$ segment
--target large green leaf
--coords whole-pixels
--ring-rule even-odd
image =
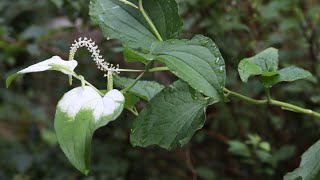
[[[298,80],[303,79],[310,77],[312,77],[312,74],[308,71],[301,68],[295,67],[286,67],[288,68],[284,68],[278,71],[278,74],[271,76],[263,77],[262,80],[264,86],[269,88],[276,84],[280,82],[290,82]]]
[[[272,76],[276,74],[277,74],[279,57],[278,59],[278,50],[274,48],[269,48],[265,50],[254,56],[250,58],[246,58],[240,61],[239,66],[238,64],[238,69],[240,77],[243,82],[247,82],[249,77],[255,75]]]
[[[121,40],[126,47],[149,49],[152,43],[157,40],[157,39],[147,22],[144,18],[139,10],[128,5],[118,0],[91,0],[90,5],[90,11],[89,13],[94,22],[98,23],[106,37]],[[176,38],[182,26],[182,22],[179,16],[177,3],[173,0],[143,0],[143,7],[161,35],[164,40],[169,39]],[[128,0],[137,5],[138,5],[137,0]]]
[[[158,145],[169,150],[186,144],[191,138],[194,133],[204,125],[206,105],[209,103],[204,99],[193,99],[188,84],[180,80],[174,83],[173,86],[166,88],[154,97],[141,112],[135,121],[131,132],[130,139],[133,146],[138,146],[145,147],[151,145]]]
[[[198,91],[210,97],[221,99],[222,95],[222,90],[225,85],[225,80],[226,76],[224,60],[216,45],[211,39],[201,35],[197,35],[191,40],[172,40],[165,42],[158,42],[154,43],[150,53],[155,56],[154,59],[158,60],[166,64],[169,69],[180,78],[189,83],[189,85]]]
[[[54,126],[58,141],[61,148],[71,163],[80,171],[85,174],[89,174],[91,143],[94,131],[100,127],[104,126],[118,117],[122,111],[124,106],[124,98],[121,92],[117,90],[112,90],[106,93],[105,97],[101,97],[95,90],[87,86],[85,87],[81,87],[75,88],[65,94],[58,104],[56,112]]]
[[[314,144],[305,152],[303,153],[301,162],[298,168],[296,169],[292,172],[288,173],[284,176],[284,180],[293,180],[297,179],[306,180],[318,180],[320,177],[320,140]]]
[[[151,100],[154,96],[160,92],[165,86],[162,85],[154,81],[139,80],[128,92],[129,92],[147,101]],[[123,89],[131,85],[135,80],[130,78],[122,77],[118,76],[114,76],[114,84],[117,88],[121,88]]]

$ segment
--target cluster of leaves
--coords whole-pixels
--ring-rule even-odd
[[[98,23],[107,38],[115,38],[120,40],[125,47],[124,59],[139,61],[148,65],[153,60],[158,60],[167,66],[171,72],[172,72],[188,84],[185,88],[187,91],[182,88],[181,81],[177,81],[173,86],[163,90],[152,99],[138,116],[133,126],[131,133],[131,143],[135,146],[141,146],[143,147],[155,144],[167,149],[171,149],[186,144],[190,139],[196,130],[200,129],[204,125],[203,112],[207,106],[217,102],[223,100],[223,90],[225,82],[225,65],[221,55],[213,41],[208,38],[201,35],[196,36],[190,40],[185,40],[171,39],[178,37],[168,35],[177,34],[177,28],[172,25],[180,25],[179,21],[172,23],[178,13],[174,2],[168,4],[157,0],[158,7],[154,6],[150,7],[149,2],[145,3],[145,9],[151,20],[154,24],[156,29],[159,28],[159,34],[163,39],[156,36],[158,32],[155,31],[143,21],[143,14],[131,7],[131,9],[127,6],[116,1],[101,1],[97,0],[92,2],[90,9],[90,14],[94,21]],[[270,48],[251,58],[243,59],[239,64],[238,68],[241,79],[246,83],[250,76],[257,75],[261,75],[261,81],[264,87],[268,89],[279,82],[288,81],[288,82],[311,77],[311,73],[303,69],[295,67],[290,67],[278,70],[278,63],[279,59],[277,49]],[[200,98],[190,92],[191,87],[195,93],[201,93],[209,98]],[[170,5],[170,9],[163,8],[163,4]],[[162,16],[157,12],[163,12]],[[165,17],[170,14],[170,18]],[[148,38],[143,38],[148,34]],[[186,96],[181,96],[186,92]],[[105,11],[110,13],[101,13]],[[124,26],[126,31],[123,32]],[[264,161],[263,157],[260,161]]]
[[[107,38],[112,38],[119,39],[123,44],[125,48],[124,53],[124,58],[129,61],[136,60],[148,65],[156,60],[164,64],[177,76],[183,80],[175,82],[171,87],[164,88],[160,93],[156,88],[163,88],[155,82],[142,83],[138,82],[130,91],[139,97],[145,99],[145,94],[149,94],[143,88],[147,86],[154,86],[154,91],[159,92],[152,99],[147,99],[149,102],[136,119],[131,132],[131,143],[135,146],[147,146],[155,144],[167,149],[170,149],[185,145],[190,139],[196,130],[200,129],[203,125],[205,120],[205,109],[209,105],[217,102],[223,100],[223,91],[226,75],[224,61],[217,47],[211,39],[198,34],[190,40],[185,39],[181,40],[177,39],[179,32],[182,27],[182,23],[178,13],[178,8],[177,4],[174,0],[168,1],[147,1],[143,2],[143,7],[161,36],[160,41],[156,36],[154,31],[147,22],[139,10],[129,6],[123,2],[110,0],[106,1],[96,0],[91,2],[90,10],[90,14],[93,20],[98,23]],[[116,85],[130,84],[123,78],[118,79],[124,83],[115,81]],[[201,93],[207,97],[202,96]]]
[[[271,154],[279,151],[284,148],[279,141],[284,138],[275,139],[271,136],[282,131],[285,119],[295,119],[297,115],[283,114],[276,111],[269,115],[264,107],[260,109],[249,106],[255,113],[237,108],[238,103],[233,103],[228,106],[220,103],[213,107],[218,110],[207,109],[207,106],[221,99],[216,94],[223,95],[215,82],[211,82],[209,78],[205,79],[201,78],[202,69],[194,72],[197,74],[184,73],[193,65],[186,66],[184,61],[179,62],[179,67],[184,66],[182,70],[176,67],[172,62],[189,56],[196,51],[193,47],[198,46],[197,50],[206,48],[214,54],[205,44],[208,39],[202,36],[197,36],[191,40],[168,40],[177,37],[178,31],[181,27],[181,23],[172,23],[171,29],[168,33],[161,24],[163,19],[151,18],[162,12],[156,10],[150,11],[148,6],[149,2],[145,0],[144,7],[166,42],[159,42],[146,22],[137,10],[120,4],[136,16],[139,23],[132,27],[139,27],[128,37],[110,30],[120,22],[104,26],[104,22],[97,21],[105,32],[106,37],[120,39],[124,45],[124,56],[127,61],[137,60],[149,66],[156,60],[165,64],[174,73],[184,81],[178,81],[170,87],[166,87],[158,83],[149,81],[140,81],[125,95],[126,99],[132,99],[125,104],[127,109],[132,109],[140,99],[149,103],[141,113],[132,128],[131,142],[137,146],[147,146],[151,144],[157,144],[165,148],[170,149],[184,144],[189,141],[195,130],[201,128],[204,124],[204,111],[206,109],[209,121],[203,131],[199,132],[193,142],[200,153],[194,156],[202,160],[208,166],[198,166],[197,171],[198,175],[205,178],[211,179],[216,175],[212,174],[215,167],[204,158],[206,147],[200,145],[209,143],[203,133],[208,130],[220,133],[229,137],[234,138],[241,132],[240,127],[246,132],[254,130],[264,135],[262,139],[268,139],[272,145]],[[282,65],[293,64],[288,62],[297,59],[310,59],[303,50],[308,47],[300,28],[299,12],[304,5],[287,1],[283,3],[275,1],[266,4],[259,1],[249,3],[235,1],[229,4],[208,0],[201,0],[182,3],[182,10],[186,13],[185,30],[189,30],[193,36],[199,27],[203,33],[213,38],[227,58],[231,68],[228,72],[228,85],[239,88],[240,91],[251,92],[252,96],[259,97],[263,88],[259,89],[254,78],[242,89],[236,81],[235,68],[239,57],[248,57],[266,47],[271,46],[281,47],[280,55]],[[114,140],[120,140],[122,144],[113,141],[95,144],[93,154],[107,154],[103,151],[116,146],[120,149],[107,150],[109,154],[116,154],[126,148],[125,157],[119,157],[117,160],[110,158],[100,163],[95,158],[92,169],[94,174],[98,173],[97,169],[106,168],[105,164],[115,164],[120,161],[122,171],[116,169],[108,171],[110,176],[105,175],[100,177],[115,177],[119,174],[123,177],[131,164],[124,159],[135,159],[141,151],[130,152],[129,147],[122,145],[127,141],[123,136],[125,130],[118,129],[125,121],[119,119],[112,129],[113,133],[106,135],[117,136]],[[278,92],[277,96],[287,99],[297,99],[291,101],[299,104],[311,106],[318,101],[315,95],[311,100],[298,100],[291,92],[302,93],[303,98],[307,95],[316,94],[312,92],[317,90],[311,81],[305,83],[301,82],[289,86]],[[267,72],[256,64],[249,63],[254,72],[250,75],[262,75],[260,81],[265,82],[264,77],[271,77],[272,86],[275,82],[288,80],[287,76],[281,76],[285,68],[278,71],[277,67]],[[303,131],[308,131],[308,135],[304,138],[315,139],[317,132],[313,131],[314,123],[307,122],[295,124],[290,123],[285,127],[290,131],[290,127],[302,127]],[[158,136],[166,131],[175,132],[166,122],[176,119],[177,127],[181,127],[181,131],[175,133],[177,138],[170,136]],[[124,88],[135,80],[122,77],[115,77],[115,85],[120,88]],[[312,68],[318,69],[316,64],[306,61],[296,63],[307,69],[312,70],[313,74],[317,74]],[[188,126],[193,130],[190,131],[181,125],[181,118],[185,118],[186,116],[190,117]],[[250,168],[255,169],[259,167],[254,165],[266,162],[261,158],[255,159],[255,154],[250,151],[255,162]],[[191,114],[172,113],[173,109],[182,109],[186,112],[192,106]],[[312,22],[317,25],[317,17],[313,10],[305,16],[312,17]],[[271,166],[275,169],[282,169],[278,175],[282,175],[289,169],[282,166],[277,167]],[[261,121],[253,123],[251,121],[257,113],[261,114]],[[66,5],[70,1],[54,1],[60,8]],[[225,150],[210,140],[213,146],[206,151],[211,152],[213,148]],[[219,74],[219,66],[214,65],[210,73]],[[292,16],[291,11],[292,7],[296,7],[297,16]],[[122,33],[131,27],[120,25]],[[162,127],[156,131],[150,125],[158,125]],[[179,19],[173,12],[168,18]],[[300,78],[310,75],[304,71],[299,69],[303,74]],[[213,98],[206,100],[199,92]],[[247,5],[253,10],[242,12]],[[307,19],[304,29],[309,30],[309,23]],[[199,83],[201,79],[206,81],[206,87]],[[66,174],[67,168],[61,168],[61,174]],[[285,27],[288,22],[290,31],[278,27]],[[158,170],[152,169],[153,177],[157,175]],[[166,107],[163,111],[157,112],[158,107]],[[317,37],[313,43],[313,48],[316,49]],[[153,120],[146,115],[156,114]],[[142,38],[141,31],[149,38]],[[265,174],[256,170],[253,174]],[[87,11],[69,11],[68,12],[78,13]],[[102,16],[110,16],[115,15],[106,13]],[[304,144],[300,151],[310,144]],[[253,11],[255,15],[245,14]],[[168,113],[169,120],[163,116]],[[313,33],[307,32],[306,38]],[[185,49],[189,55],[183,55]],[[170,10],[167,6],[161,9]],[[130,19],[126,19],[130,22],[137,22]],[[33,162],[39,163],[42,161],[34,160]],[[297,117],[301,119],[306,119],[302,116]],[[246,35],[253,31],[253,35]],[[65,90],[58,90],[60,94]],[[262,123],[267,122],[270,118],[271,123]],[[188,33],[182,36],[189,37]],[[152,12],[159,13],[154,16]],[[222,153],[215,150],[218,155]],[[213,58],[212,63],[218,58]],[[225,163],[225,158],[220,161]],[[171,97],[174,101],[168,101]],[[298,130],[292,130],[298,134]],[[101,139],[105,139],[105,133]],[[290,140],[290,144],[296,141]],[[140,156],[144,156],[146,150]],[[195,76],[200,79],[194,80]],[[109,1],[115,3],[120,3],[115,1]],[[180,105],[185,103],[186,107]],[[316,9],[317,5],[311,8]],[[20,109],[27,109],[26,106]],[[188,13],[193,15],[188,17]],[[241,62],[246,64],[246,60]],[[90,76],[95,76],[91,72]],[[51,119],[42,117],[41,119]],[[42,133],[45,138],[46,133]],[[293,164],[289,168],[294,168]],[[62,153],[54,152],[59,155]],[[157,119],[161,119],[160,123]]]

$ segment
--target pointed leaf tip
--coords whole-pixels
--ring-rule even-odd
[[[22,74],[19,73],[15,73],[7,77],[6,82],[6,88],[10,88],[9,87],[14,79],[20,75]]]
[[[71,73],[68,71],[73,71],[76,67],[78,64],[78,62],[74,60],[69,61],[63,60],[58,56],[53,56],[52,58],[48,59],[30,66],[26,68],[21,70],[18,72],[11,75],[7,77],[6,82],[6,88],[8,88],[11,84],[13,80],[17,77],[22,74],[36,72],[40,72],[48,70],[56,70],[68,75]]]

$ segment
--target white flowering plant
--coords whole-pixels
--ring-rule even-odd
[[[291,104],[273,99],[271,95],[271,88],[279,82],[289,82],[312,77],[311,73],[301,68],[296,67],[278,68],[279,61],[278,50],[271,47],[254,56],[241,60],[238,67],[239,74],[242,81],[247,82],[252,76],[257,76],[266,92],[265,99],[259,100],[253,99],[230,90],[225,87],[226,75],[226,67],[225,62],[216,44],[209,38],[202,35],[196,35],[191,39],[179,39],[179,33],[182,28],[183,24],[178,12],[178,4],[173,0],[91,0],[89,14],[94,22],[100,26],[107,39],[118,39],[124,47],[124,60],[128,62],[135,61],[145,65],[145,69],[120,69],[118,65],[114,65],[104,60],[96,43],[89,38],[78,38],[71,46],[68,61],[56,56],[28,67],[8,77],[6,83],[8,88],[13,79],[22,74],[52,70],[68,75],[70,85],[74,78],[81,81],[81,86],[68,91],[62,98],[57,105],[54,123],[55,130],[60,147],[68,159],[78,170],[87,175],[90,169],[91,143],[95,130],[115,120],[122,112],[125,107],[136,116],[130,135],[130,141],[133,146],[146,147],[152,145],[157,145],[168,150],[184,146],[192,137],[195,132],[204,126],[207,107],[219,102],[228,102],[232,97],[258,105],[268,105],[277,106],[283,109],[320,118],[320,113]],[[83,47],[87,48],[99,70],[103,71],[108,83],[106,91],[101,91],[74,71],[78,64],[75,58],[76,51]],[[170,71],[180,79],[167,87],[156,82],[141,80],[145,73],[151,73],[161,71]],[[286,175],[284,179],[295,179],[299,177],[306,179],[312,179],[320,169],[316,164],[303,161],[301,166],[293,172]],[[129,72],[140,73],[135,80],[119,76],[120,72]],[[320,147],[319,142],[311,147],[312,151],[306,152],[308,158],[316,156],[315,152],[319,151]],[[139,112],[134,105],[141,100],[147,102],[146,106]],[[154,60],[159,62],[164,66],[158,67],[153,67]],[[306,164],[312,171],[308,176],[305,172]]]

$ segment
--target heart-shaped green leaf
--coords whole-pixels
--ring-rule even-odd
[[[257,75],[270,76],[277,75],[279,57],[278,59],[278,50],[274,48],[269,48],[252,57],[241,60],[238,66],[238,70],[240,77],[243,82],[247,82],[249,77]]]
[[[119,116],[123,109],[124,105],[124,97],[120,91],[116,90],[112,90],[106,93],[104,97],[102,97],[91,87],[86,86],[75,88],[66,93],[58,103],[55,118],[55,129],[60,147],[72,164],[80,171],[85,174],[89,174],[91,145],[92,138],[94,131],[100,127],[104,126],[111,121],[115,120]]]

